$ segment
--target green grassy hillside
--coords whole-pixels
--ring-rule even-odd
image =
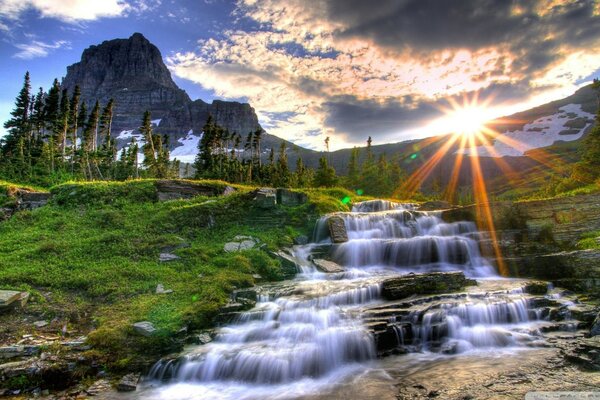
[[[321,213],[348,209],[347,200],[353,194],[341,189],[305,190],[310,201],[300,206],[262,210],[254,205],[251,187],[237,186],[234,194],[218,197],[199,196],[189,200],[158,201],[154,180],[121,183],[111,182],[60,185],[51,189],[53,196],[50,204],[32,211],[17,212],[8,220],[0,223],[0,289],[20,289],[32,292],[32,300],[26,310],[40,319],[56,320],[87,336],[101,362],[125,369],[134,357],[143,354],[151,358],[173,346],[173,339],[182,328],[195,329],[210,327],[213,316],[227,301],[232,289],[254,285],[256,273],[266,280],[282,279],[281,264],[267,252],[289,244],[296,235],[310,235],[315,220]],[[236,253],[225,253],[223,246],[237,235],[250,235],[261,240],[262,247]],[[131,323],[150,320],[160,332],[147,339],[133,334]],[[0,331],[0,338],[7,339],[13,334],[8,319]],[[169,252],[181,257],[175,261],[159,262],[161,252]],[[158,283],[174,292],[169,294],[155,294]],[[225,183],[205,180],[204,184],[222,187]]]

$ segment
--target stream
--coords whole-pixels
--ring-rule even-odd
[[[420,212],[415,206],[384,201],[371,201],[356,204],[351,212],[337,214],[344,219],[349,241],[330,247],[330,258],[345,268],[344,272],[327,274],[318,271],[310,261],[312,254],[331,245],[325,217],[317,224],[313,243],[293,249],[301,267],[296,279],[280,285],[267,285],[259,291],[256,306],[218,329],[216,337],[208,344],[189,347],[178,361],[160,361],[152,368],[142,389],[130,396],[147,399],[380,399],[397,399],[399,381],[422,376],[429,381],[439,381],[448,386],[458,379],[464,382],[487,373],[511,370],[536,359],[551,357],[545,332],[576,332],[577,324],[564,310],[570,301],[558,291],[545,297],[536,297],[523,292],[524,280],[499,278],[494,267],[480,254],[478,241],[483,237],[472,222],[444,223],[437,212]],[[382,295],[382,281],[395,276],[435,271],[462,271],[468,277],[477,279],[478,285],[466,288],[462,293],[433,296],[416,296],[400,301],[386,301]],[[553,314],[562,313],[559,326],[550,319]],[[426,390],[424,396],[437,395]]]

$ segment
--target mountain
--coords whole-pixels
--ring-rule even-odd
[[[173,80],[169,71],[164,63],[159,49],[151,43],[141,33],[136,33],[127,39],[114,39],[85,49],[79,62],[67,67],[67,73],[61,85],[72,93],[76,85],[80,86],[82,98],[90,109],[97,99],[104,105],[111,98],[115,98],[113,133],[120,148],[126,146],[133,137],[141,138],[136,131],[140,125],[143,114],[148,109],[151,113],[156,132],[169,135],[172,154],[183,161],[189,162],[193,160],[202,127],[210,114],[222,126],[245,137],[250,132],[260,127],[255,111],[249,104],[216,100],[210,104],[200,100],[192,101],[184,90],[180,89]],[[263,134],[263,148],[279,147],[281,139],[269,134]],[[290,148],[291,143],[286,142]]]
[[[113,133],[120,147],[127,146],[133,136],[141,139],[137,130],[144,111],[151,110],[156,132],[170,136],[171,155],[185,162],[193,161],[202,129],[207,117],[211,114],[218,124],[245,137],[247,133],[260,127],[255,111],[249,104],[216,100],[209,104],[201,100],[191,100],[187,94],[176,85],[163,61],[160,51],[141,34],[135,33],[130,38],[106,41],[99,45],[90,47],[83,52],[81,61],[68,67],[62,85],[70,91],[78,84],[89,107],[98,99],[104,104],[112,97],[116,101]],[[542,184],[558,166],[576,161],[581,139],[593,124],[593,117],[598,105],[596,96],[591,86],[585,86],[569,97],[490,122],[489,126],[501,134],[499,138],[488,143],[480,143],[478,150],[481,166],[489,189],[497,194],[528,186]],[[447,135],[424,139],[372,146],[375,157],[386,154],[389,160],[399,158],[403,168],[409,174],[424,166],[429,159],[447,143]],[[263,157],[267,157],[270,148],[278,149],[282,141],[286,143],[290,165],[293,169],[298,156],[302,157],[306,165],[316,169],[320,157],[327,154],[296,146],[281,138],[265,133],[262,140]],[[445,155],[424,180],[423,186],[426,191],[436,184],[446,185],[450,179],[451,172],[461,155],[457,144],[447,149]],[[342,149],[326,155],[339,174],[346,174],[352,149]],[[458,184],[467,186],[472,184],[471,164],[466,156],[461,166]],[[366,157],[364,149],[360,156]],[[372,138],[377,141],[376,132]]]

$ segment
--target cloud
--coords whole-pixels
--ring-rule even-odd
[[[62,48],[67,48],[70,46],[70,42],[62,40],[51,43],[46,43],[37,40],[33,40],[28,43],[16,44],[14,46],[21,50],[14,54],[12,58],[17,58],[27,60],[38,58],[46,57],[51,51]]]
[[[119,17],[128,15],[132,13],[140,14],[152,11],[156,9],[162,4],[162,0],[45,0],[0,0],[0,17],[6,20],[18,20],[25,11],[32,9],[36,10],[42,18],[54,18],[65,22],[72,23],[83,21],[91,21],[103,18]]]
[[[548,100],[550,94],[565,93],[575,88],[574,82],[593,73],[600,65],[600,17],[596,0],[507,2],[466,0],[447,2],[432,0],[379,0],[376,5],[359,0],[237,0],[235,29],[222,32],[218,39],[199,40],[197,51],[173,54],[167,63],[174,75],[197,82],[222,97],[249,100],[270,132],[302,143],[310,142],[317,146],[323,139],[314,134],[321,131],[321,136],[337,136],[337,147],[343,147],[364,142],[363,132],[368,131],[376,139],[387,140],[403,132],[407,135],[440,114],[439,107],[449,100],[469,96],[494,96],[498,114],[527,102]]]

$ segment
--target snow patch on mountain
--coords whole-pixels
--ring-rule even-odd
[[[198,151],[198,145],[202,135],[194,135],[192,130],[190,129],[185,137],[178,139],[178,142],[182,144],[172,150],[170,154],[170,158],[173,159],[177,158],[180,161],[186,163],[193,163],[195,159],[196,155]]]
[[[550,146],[558,141],[574,141],[580,139],[584,133],[593,123],[594,115],[583,111],[581,104],[569,104],[559,108],[559,113],[542,117],[524,126],[522,130],[508,131],[502,133],[500,139],[496,138],[491,146],[479,146],[475,149],[466,148],[461,151],[465,154],[471,154],[475,152],[481,157],[523,156],[529,150]]]

